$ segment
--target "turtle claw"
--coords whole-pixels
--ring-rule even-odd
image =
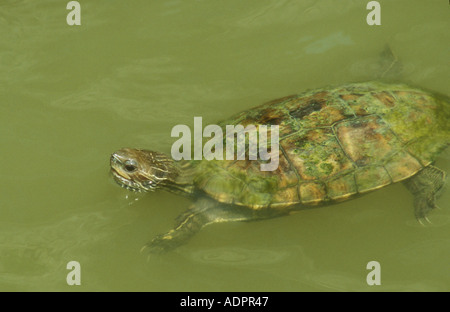
[[[429,217],[425,216],[423,217],[417,218],[418,222],[423,226],[427,226],[432,224],[432,222],[427,218]]]
[[[145,245],[140,249],[140,253],[143,253],[147,255],[147,261],[149,261],[153,256],[167,252],[167,250],[158,246],[153,245],[150,243],[149,243]]]
[[[143,253],[145,250],[146,249],[148,248],[148,245],[144,245],[140,250],[140,253]]]
[[[141,254],[145,252],[144,251],[148,249],[148,244],[144,245],[140,250],[140,252]],[[152,258],[152,254],[150,253],[146,253],[147,257],[146,255],[146,261],[149,262],[150,262],[151,258]]]
[[[174,249],[179,246],[182,242],[177,242],[177,240],[168,233],[166,234],[159,235],[154,238],[148,243],[141,248],[141,252],[147,251],[150,255],[155,254],[163,254]]]

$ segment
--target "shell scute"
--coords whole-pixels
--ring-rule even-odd
[[[294,119],[302,129],[309,128],[311,129],[321,127],[330,126],[339,121],[354,116],[354,112],[333,93],[323,91],[304,98],[301,100],[297,99],[295,103],[287,103],[286,108],[289,112],[289,116]]]
[[[357,168],[355,171],[355,179],[358,190],[358,193],[364,193],[375,190],[388,185],[392,183],[390,176],[386,170],[383,165],[370,165],[363,167]]]
[[[302,181],[317,180],[325,179],[339,172],[351,169],[353,166],[351,162],[344,154],[335,136],[329,127],[320,129],[311,130],[305,133],[299,133],[291,136],[281,141],[280,145],[284,150],[289,160],[299,175]]]
[[[386,162],[385,167],[391,177],[393,182],[397,182],[405,179],[410,177],[419,171],[422,167],[418,160],[411,156],[409,153],[403,151],[398,153],[393,156]]]
[[[297,188],[298,189],[297,185],[292,187],[287,187],[289,188],[280,189],[273,197],[270,206],[276,208],[281,208],[285,207],[291,203],[297,203],[300,201]]]
[[[310,182],[308,183],[301,183],[298,188],[299,188],[300,200],[301,203],[307,205],[316,205],[320,203],[321,202],[323,202],[326,197],[327,193],[324,185],[320,182]]]
[[[353,162],[359,166],[366,165],[374,161],[380,160],[391,154],[401,147],[401,143],[392,132],[388,126],[387,127],[379,116],[371,115],[345,121],[340,123],[335,126],[335,130],[340,143],[346,154]]]
[[[340,201],[344,200],[357,193],[358,191],[353,171],[352,173],[345,174],[332,179],[327,183],[328,195],[332,200]]]

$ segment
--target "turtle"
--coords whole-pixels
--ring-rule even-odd
[[[240,160],[173,160],[169,155],[151,150],[135,148],[123,148],[113,153],[110,158],[112,176],[119,185],[133,191],[149,192],[161,189],[192,198],[193,204],[177,218],[174,228],[164,234],[158,235],[146,245],[151,253],[161,253],[173,250],[184,244],[204,226],[217,222],[258,220],[288,215],[303,209],[327,205],[354,198],[395,183],[402,182],[413,195],[415,216],[419,221],[424,220],[429,212],[436,207],[436,195],[444,188],[446,173],[434,165],[435,158],[450,144],[450,101],[448,96],[437,94],[404,84],[369,81],[311,90],[274,100],[242,112],[224,121],[219,125],[279,125],[279,165],[274,171],[260,171],[260,165],[264,160],[250,160],[247,156]]]

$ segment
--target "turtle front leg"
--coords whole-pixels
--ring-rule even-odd
[[[208,218],[204,215],[191,209],[188,210],[177,219],[180,219],[176,226],[167,233],[158,235],[153,238],[148,244],[144,246],[142,250],[148,249],[149,253],[162,253],[167,252],[176,248],[184,244],[193,236],[204,226],[208,223]]]
[[[405,181],[404,183],[407,188],[414,196],[414,201],[415,215],[418,220],[425,219],[427,215],[432,209],[436,208],[436,196],[443,187],[446,179],[446,173],[438,168],[432,166],[428,166],[411,178]]]
[[[184,244],[205,226],[212,223],[234,221],[244,221],[254,219],[253,214],[245,209],[239,209],[238,207],[226,206],[208,198],[201,198],[195,202],[193,206],[178,217],[176,221],[176,226],[168,232],[157,236],[150,241],[142,250],[148,250],[149,252],[154,254],[168,252]]]

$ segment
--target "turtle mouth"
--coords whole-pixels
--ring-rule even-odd
[[[142,183],[142,184],[126,178],[121,175],[115,168],[111,168],[111,173],[115,182],[121,187],[134,192],[145,192],[149,191],[152,192],[156,190],[158,188],[156,184],[151,181],[150,180]]]
[[[115,182],[121,187],[134,192],[142,192],[142,190],[139,186],[138,183],[135,182],[125,178],[117,171],[113,168],[111,168],[111,172]]]

